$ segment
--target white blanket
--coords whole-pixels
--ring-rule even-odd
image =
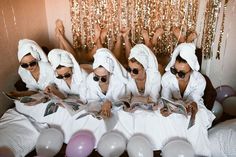
[[[10,148],[16,157],[23,157],[27,154],[34,149],[39,133],[29,120],[24,116],[15,111],[15,109],[9,109],[2,117],[0,120],[0,147],[5,147],[3,146]]]
[[[56,128],[62,131],[64,135],[64,143],[68,143],[73,134],[82,129],[86,129],[92,131],[94,134],[97,141],[96,141],[97,143],[100,138],[105,132],[106,131],[105,126],[103,121],[95,119],[90,115],[77,120],[76,119],[79,115],[85,113],[85,111],[82,111],[72,116],[69,113],[65,108],[59,107],[57,111],[57,112],[51,114],[44,117],[44,113],[49,102],[45,103],[43,103],[33,106],[27,106],[23,104],[18,101],[15,101],[16,107],[17,110],[22,113],[32,117],[34,119],[38,122],[47,124],[51,127]]]

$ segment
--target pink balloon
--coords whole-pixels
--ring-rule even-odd
[[[67,145],[66,150],[66,156],[69,157],[87,157],[93,151],[95,144],[95,138],[93,134],[89,131],[83,130],[82,132],[82,130],[73,135],[72,137]]]

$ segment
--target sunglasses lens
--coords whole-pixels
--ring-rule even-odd
[[[138,69],[133,69],[132,73],[133,71],[133,74],[138,74]]]
[[[185,73],[180,71],[179,73],[178,71],[178,76],[183,79],[185,77]]]
[[[99,81],[99,78],[96,76],[94,76],[93,79],[95,81]]]
[[[102,77],[101,80],[102,82],[106,82],[107,81],[106,77]]]
[[[63,76],[61,75],[56,76],[57,79],[63,79]]]
[[[131,72],[131,68],[129,67],[128,66],[127,71],[130,73]]]
[[[32,62],[28,65],[32,67],[34,66],[38,63],[35,61]]]
[[[21,67],[24,68],[28,68],[28,64],[21,64]]]
[[[173,75],[176,75],[177,72],[175,68],[173,67],[171,67],[170,70]]]
[[[72,74],[68,73],[64,75],[64,78],[70,78],[72,76],[70,75]]]

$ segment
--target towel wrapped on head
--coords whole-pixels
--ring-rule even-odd
[[[20,63],[22,59],[25,55],[26,55],[30,53],[35,59],[39,61],[48,62],[47,57],[43,50],[41,48],[35,41],[27,39],[23,39],[19,41],[18,46],[18,59]]]
[[[191,68],[193,70],[198,71],[200,67],[198,62],[197,57],[195,54],[195,50],[196,48],[194,44],[192,43],[183,43],[179,45],[175,48],[175,49],[172,55],[171,60],[165,69],[167,71],[169,71],[172,66],[174,66],[177,56],[180,55],[180,57],[187,61],[187,62]]]
[[[128,76],[127,72],[124,67],[120,64],[116,58],[115,58],[110,50],[106,48],[99,48],[94,55],[93,69],[95,69],[99,67],[100,66],[104,67],[105,69],[113,75],[115,76],[121,81],[125,83],[127,83],[127,80]]]
[[[82,74],[81,69],[78,63],[75,59],[73,55],[70,53],[64,50],[60,49],[54,49],[49,52],[48,57],[49,62],[50,62],[53,69],[56,70],[56,69],[59,65],[67,67],[72,67],[73,74],[78,80],[78,82],[82,81]]]

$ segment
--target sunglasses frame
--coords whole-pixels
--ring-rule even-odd
[[[25,69],[27,69],[27,68],[36,66],[38,62],[36,61],[38,60],[34,60],[28,63],[22,63],[20,66]]]
[[[175,67],[171,67],[170,70],[171,73],[176,76],[178,73],[178,77],[181,77],[179,78],[184,79],[187,73],[191,72],[190,71],[186,72],[180,71],[178,72]]]
[[[66,73],[63,75],[57,75],[56,78],[59,79],[67,79],[71,77],[73,75],[70,73]]]
[[[100,81],[104,83],[107,82],[108,78],[107,80],[108,75],[103,76],[99,76],[95,74],[93,78],[93,80],[97,82]]]
[[[134,75],[138,75],[139,71],[139,69],[137,68],[133,68],[133,69],[129,67],[128,66],[127,70],[129,73],[133,73]]]

